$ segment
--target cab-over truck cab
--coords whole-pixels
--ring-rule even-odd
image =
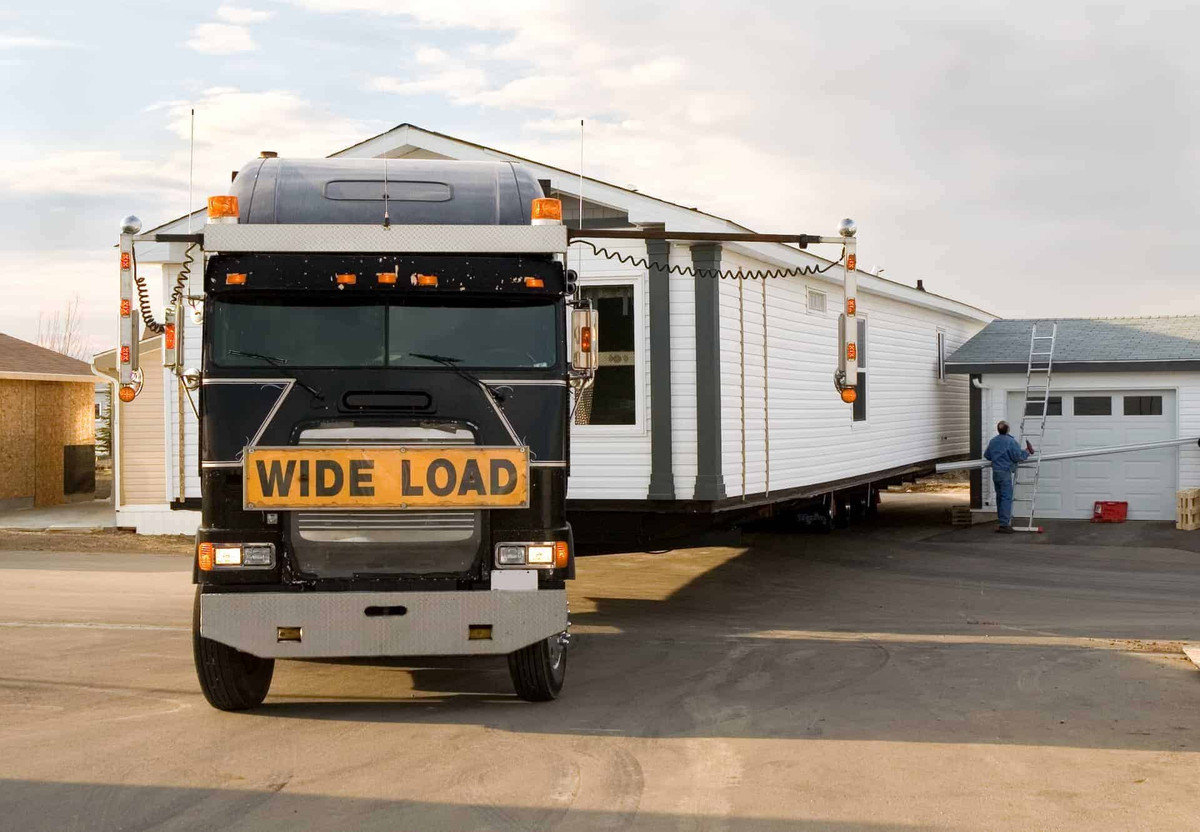
[[[195,568],[194,654],[201,689],[211,704],[226,711],[257,706],[267,694],[276,658],[507,654],[516,693],[528,700],[552,699],[564,684],[568,627],[565,582],[575,574],[572,534],[564,515],[569,457],[568,413],[571,382],[585,374],[595,354],[568,356],[568,321],[586,331],[586,347],[595,337],[590,309],[569,316],[572,288],[563,263],[567,240],[556,201],[544,199],[539,183],[522,166],[506,163],[257,159],[237,174],[229,197],[212,199],[201,245],[205,255],[203,299],[191,299],[203,321],[203,365],[182,373],[198,399],[202,509]]]

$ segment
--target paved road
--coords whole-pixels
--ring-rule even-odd
[[[581,563],[571,602],[576,632],[566,694],[555,704],[531,705],[514,700],[503,664],[489,659],[387,664],[280,663],[268,705],[253,714],[224,714],[209,709],[195,688],[188,631],[191,591],[186,560],[169,556],[0,552],[0,828],[28,830],[330,829],[429,830],[665,829],[1180,829],[1200,826],[1200,673],[1178,654],[1176,642],[1200,638],[1200,558],[1176,548],[1074,546],[1065,532],[1049,543],[929,527],[920,516],[894,511],[883,528],[817,536],[749,536],[745,547],[592,557]]]

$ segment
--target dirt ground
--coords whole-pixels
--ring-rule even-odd
[[[193,555],[195,543],[193,537],[180,535],[138,535],[132,532],[113,529],[105,529],[87,532],[51,531],[0,530],[0,551],[67,551],[85,553],[139,553],[173,555]]]

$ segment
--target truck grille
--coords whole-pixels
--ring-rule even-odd
[[[443,511],[317,511],[291,512],[288,521],[292,547],[301,570],[322,577],[352,577],[357,574],[463,574],[470,569],[478,554],[482,537],[482,512],[449,510]],[[303,431],[299,439],[300,445],[331,447],[339,445],[371,446],[476,444],[472,433],[456,426],[386,427],[377,426],[320,427]]]

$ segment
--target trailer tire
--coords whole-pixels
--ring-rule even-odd
[[[195,666],[202,693],[212,707],[225,711],[249,710],[262,704],[269,690],[274,672],[274,660],[260,658],[200,635],[200,605],[201,593],[197,588],[193,613],[193,652]]]
[[[510,674],[516,693],[521,699],[531,702],[541,702],[555,700],[562,689],[565,678],[567,658],[567,644],[564,634],[557,634],[508,654]]]

